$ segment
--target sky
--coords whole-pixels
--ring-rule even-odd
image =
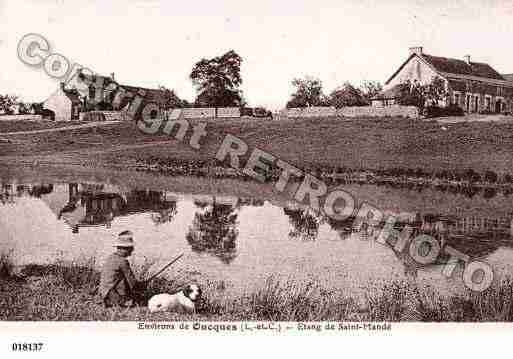
[[[196,93],[188,76],[194,64],[202,58],[215,57],[233,48],[243,59],[241,70],[244,95],[250,106],[263,106],[273,109],[283,108],[293,91],[291,79],[308,75],[321,78],[325,94],[348,81],[357,85],[366,80],[385,82],[407,57],[409,46],[423,46],[425,52],[433,55],[460,58],[469,53],[474,61],[488,62],[501,73],[513,73],[513,2],[509,0],[433,0],[429,1],[407,0],[318,0],[244,1],[240,0],[208,1],[189,0],[185,1],[128,0],[118,1],[16,0],[0,0],[0,93],[16,94],[26,101],[44,101],[59,84],[40,68],[28,67],[17,58],[17,44],[26,33],[37,33],[48,39],[52,51],[63,55],[72,62],[85,66],[98,73],[107,75],[114,72],[118,83],[151,88],[161,85],[174,89],[180,97],[193,101]]]

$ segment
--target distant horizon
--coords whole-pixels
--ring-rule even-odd
[[[196,93],[189,76],[194,64],[202,58],[218,56],[233,48],[243,59],[241,70],[243,83],[241,88],[249,106],[278,110],[284,107],[293,90],[290,82],[297,77],[312,76],[322,80],[324,93],[328,94],[346,81],[358,86],[364,81],[378,81],[383,84],[407,58],[409,47],[422,46],[425,52],[431,55],[461,59],[469,53],[474,61],[488,63],[501,74],[513,74],[513,54],[506,45],[513,36],[513,9],[508,1],[463,0],[451,1],[436,0],[429,3],[396,0],[381,2],[373,0],[320,1],[302,1],[274,3],[270,1],[245,4],[229,0],[214,3],[191,0],[185,4],[174,2],[136,0],[129,2],[116,1],[107,4],[97,1],[81,4],[65,1],[7,1],[0,3],[0,53],[4,66],[0,74],[0,94],[16,94],[26,102],[41,102],[54,92],[59,82],[47,76],[42,69],[34,69],[22,63],[16,56],[17,43],[26,33],[39,33],[50,41],[52,50],[105,76],[115,73],[117,83],[155,89],[161,85],[174,90],[179,97],[193,103]]]

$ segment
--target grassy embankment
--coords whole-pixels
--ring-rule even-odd
[[[448,130],[442,130],[441,125],[433,121],[425,121],[398,119],[328,119],[315,119],[272,121],[224,120],[207,124],[207,136],[203,141],[201,150],[197,151],[186,145],[193,131],[188,131],[183,144],[168,135],[147,135],[142,133],[131,123],[124,123],[96,129],[80,129],[62,133],[57,132],[32,135],[9,136],[13,143],[0,143],[0,161],[23,157],[30,161],[36,157],[41,161],[82,163],[94,165],[101,164],[133,165],[137,163],[165,165],[177,160],[189,162],[205,162],[212,161],[225,135],[232,134],[246,141],[251,149],[257,147],[297,166],[306,169],[325,168],[359,170],[382,170],[399,169],[414,170],[420,168],[429,174],[446,170],[455,171],[464,171],[470,168],[480,173],[490,170],[502,175],[508,173],[513,166],[513,123],[474,122],[445,125]]]
[[[239,298],[226,298],[218,295],[225,289],[224,282],[200,283],[205,292],[197,314],[159,313],[150,314],[145,307],[130,309],[104,309],[90,293],[99,282],[99,274],[94,268],[94,261],[89,260],[82,263],[68,263],[58,262],[52,266],[29,265],[16,272],[9,255],[1,254],[0,259],[0,320],[132,320],[141,321],[210,320],[220,321],[241,320],[292,321],[475,321],[513,321],[513,283],[508,280],[480,294],[470,294],[459,297],[441,297],[428,288],[418,288],[414,285],[398,282],[369,292],[364,306],[345,296],[341,290],[323,288],[313,283],[295,283],[270,277],[263,288],[253,293],[249,293]],[[148,289],[147,296],[155,293],[172,291],[180,287],[180,283],[159,279]],[[144,265],[136,269],[137,275],[144,276],[150,266]]]
[[[42,130],[58,128],[67,127],[71,125],[80,125],[88,123],[76,121],[72,123],[68,122],[57,122],[49,120],[23,120],[5,121],[0,118],[0,137],[4,133],[24,131]]]

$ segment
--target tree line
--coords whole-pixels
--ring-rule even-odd
[[[163,104],[166,109],[190,107],[243,107],[247,105],[242,89],[243,80],[241,74],[242,57],[233,50],[229,50],[224,54],[210,58],[203,58],[194,64],[189,77],[196,91],[196,98],[192,103],[180,98],[174,90],[162,86],[158,89],[164,92],[165,104]],[[371,104],[371,100],[383,91],[383,85],[376,81],[365,81],[358,86],[347,81],[327,95],[324,94],[322,80],[311,76],[300,77],[292,79],[293,92],[286,104],[286,108],[318,106],[332,106],[338,108],[350,106],[366,106]],[[402,105],[412,105],[422,108],[426,103],[437,104],[447,96],[443,80],[435,77],[431,84],[423,85],[408,81],[399,86],[400,97],[397,102]],[[10,114],[18,107],[20,113],[30,113],[34,105],[40,106],[41,104],[27,104],[20,101],[17,96],[9,95],[0,95],[0,113]]]
[[[365,106],[370,105],[372,99],[383,90],[381,83],[374,81],[365,81],[358,87],[348,82],[338,87],[328,95],[324,95],[322,82],[320,79],[309,76],[302,78],[295,78],[292,82],[294,91],[286,105],[287,108],[321,106],[332,106],[339,108],[350,106]]]
[[[42,108],[42,104],[38,103],[27,103],[20,100],[18,96],[8,94],[4,95],[0,94],[0,114],[10,115],[18,113],[19,114],[28,114],[37,112]]]

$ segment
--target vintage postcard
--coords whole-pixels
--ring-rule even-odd
[[[450,328],[481,328],[511,334],[513,291],[513,3],[506,0],[377,1],[373,0],[261,1],[32,1],[0,0],[0,335],[14,335],[1,349],[9,352],[53,352],[43,335],[75,329],[101,332],[190,337],[196,334],[257,336],[262,334],[384,337],[409,328],[439,330]]]

